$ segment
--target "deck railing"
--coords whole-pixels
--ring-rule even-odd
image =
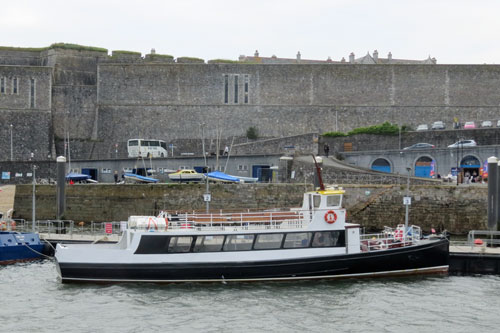
[[[256,212],[234,213],[202,214],[191,214],[189,213],[173,215],[168,225],[168,230],[179,230],[183,229],[204,230],[254,230],[271,229],[306,228],[307,224],[304,219],[302,213],[295,211],[287,212]]]
[[[480,230],[471,230],[473,231],[469,231],[467,239],[467,245],[473,247],[476,245],[475,242],[478,237],[482,236],[484,236],[480,238],[481,242],[481,245],[493,247],[497,247],[500,246],[500,238],[497,236],[500,236],[500,231]]]

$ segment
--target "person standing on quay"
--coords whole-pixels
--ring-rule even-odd
[[[328,157],[330,148],[328,144],[326,142],[324,145],[324,152],[326,157]]]

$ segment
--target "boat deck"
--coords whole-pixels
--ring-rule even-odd
[[[457,245],[452,242],[450,245],[449,249],[450,253],[459,253],[480,254],[493,254],[500,255],[500,247],[492,247],[482,246],[472,245],[474,246],[466,245]]]

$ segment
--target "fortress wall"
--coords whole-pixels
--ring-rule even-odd
[[[10,160],[10,126],[12,123],[12,133],[13,155],[14,160],[27,160],[32,152],[41,158],[46,158],[51,151],[51,114],[50,110],[51,100],[51,72],[49,68],[39,67],[5,66],[0,66],[0,77],[6,78],[6,93],[0,93],[0,122],[2,125],[0,128],[0,156],[3,156],[2,160]],[[35,104],[32,109],[30,99],[31,93],[31,79],[35,78]],[[12,83],[15,76],[18,81],[18,94],[12,94]]]
[[[35,108],[45,110],[50,109],[51,79],[51,72],[49,68],[39,67],[7,66],[0,66],[0,77],[5,78],[5,93],[0,93],[0,110],[7,109],[30,109],[30,94],[31,84],[30,79],[33,78],[36,80],[35,87]],[[18,84],[18,93],[13,93],[12,87],[13,83],[13,78],[17,78]]]
[[[71,138],[78,140],[89,140],[93,137],[96,115],[97,87],[97,64],[108,57],[106,52],[86,51],[59,49],[52,49],[47,51],[47,56],[54,65],[54,85],[52,93],[53,99],[53,119],[54,133],[56,141],[56,150],[61,154],[64,149],[63,143],[61,141],[67,132],[71,133]]]
[[[244,75],[249,75],[249,105],[326,106],[346,107],[351,106],[447,107],[454,106],[498,106],[500,102],[500,66],[427,65],[274,65],[194,64],[116,65],[100,64],[99,69],[99,103],[125,105],[129,104],[156,105],[174,104],[189,105],[224,105],[224,74],[239,74],[239,103],[234,103],[234,83],[232,75],[229,81],[230,99],[228,104],[235,107],[243,105]]]
[[[11,49],[3,49],[5,50],[0,49],[0,65],[11,65],[34,66],[41,66],[40,51],[30,51]]]
[[[62,140],[66,132],[70,131],[72,139],[91,139],[94,127],[96,107],[95,103],[96,99],[96,86],[76,86],[72,85],[68,86],[60,85],[53,87],[53,105],[52,110],[54,126],[54,134],[56,140]]]
[[[462,121],[473,120],[497,119],[500,112],[500,65],[364,65],[342,64],[286,64],[270,65],[248,64],[201,64],[151,63],[135,55],[119,54],[109,58],[107,52],[53,48],[41,51],[0,50],[0,64],[16,64],[20,66],[0,66],[2,72],[31,70],[26,65],[35,63],[49,66],[42,69],[52,79],[50,91],[37,89],[37,101],[52,101],[52,126],[57,143],[68,130],[74,140],[93,147],[80,149],[90,154],[97,147],[96,153],[108,151],[111,145],[123,143],[131,137],[145,137],[172,140],[182,140],[201,137],[201,124],[205,122],[206,138],[216,138],[216,127],[222,128],[222,137],[243,136],[250,126],[255,126],[263,137],[289,136],[312,132],[339,131],[346,132],[354,128],[390,121],[394,123],[413,125],[441,120],[450,125],[454,116]],[[21,95],[7,98],[0,97],[0,110],[22,110],[29,99]],[[239,80],[239,102],[234,102],[234,84],[236,74]],[[249,77],[248,103],[244,103],[244,86],[245,74]],[[224,102],[224,75],[228,75],[228,103]],[[12,121],[3,114],[5,123]],[[47,129],[47,136],[52,136],[51,129]],[[59,143],[56,148],[62,152]]]

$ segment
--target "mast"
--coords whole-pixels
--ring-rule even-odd
[[[321,173],[321,169],[318,164],[315,158],[314,153],[312,156],[315,164],[318,176],[318,178],[320,186],[320,190],[325,190],[325,189],[322,178]]]

